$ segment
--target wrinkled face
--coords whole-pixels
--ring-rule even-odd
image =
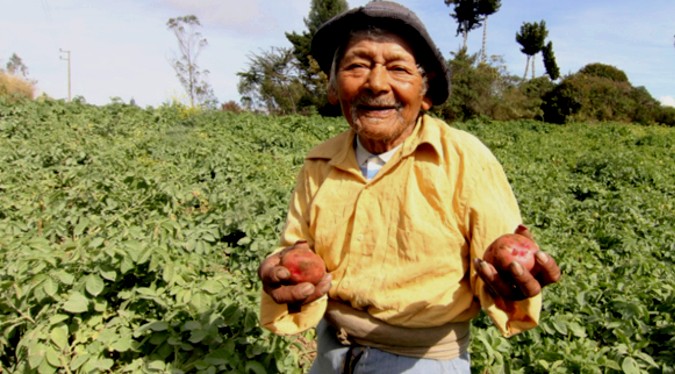
[[[360,34],[352,38],[345,48],[344,53],[337,66],[335,85],[329,89],[329,100],[334,104],[340,103],[343,113],[350,125],[358,135],[360,140],[369,151],[379,153],[389,150],[401,143],[411,134],[421,110],[428,110],[431,106],[431,101],[425,97],[426,83],[409,45],[401,38],[394,34],[387,34],[374,37]]]

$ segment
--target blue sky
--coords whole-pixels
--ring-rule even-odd
[[[249,56],[275,47],[290,47],[283,32],[304,31],[303,18],[308,15],[310,0],[21,0],[0,0],[0,66],[4,66],[13,52],[19,55],[29,69],[29,77],[37,81],[38,90],[56,98],[67,98],[67,64],[59,50],[71,50],[72,96],[80,95],[92,104],[107,104],[114,96],[128,102],[132,98],[140,105],[157,105],[176,99],[181,100],[184,95],[169,61],[177,50],[175,36],[165,27],[168,18],[191,14],[197,15],[203,25],[201,32],[209,44],[198,58],[199,66],[210,71],[209,80],[219,101],[239,100],[236,72],[246,70]],[[520,76],[524,73],[526,57],[520,52],[514,36],[524,22],[545,21],[562,74],[574,73],[586,64],[596,62],[612,65],[624,71],[634,86],[643,86],[656,98],[675,107],[675,0],[651,0],[640,2],[624,0],[503,0],[501,9],[488,22],[488,54],[500,56],[508,72]],[[461,45],[461,38],[455,35],[456,24],[449,14],[451,10],[440,0],[399,0],[419,15],[446,58]],[[481,46],[482,29],[470,33],[468,45],[470,52],[478,52]],[[545,72],[538,55],[536,70],[538,76]],[[364,5],[368,0],[351,0],[350,7]]]

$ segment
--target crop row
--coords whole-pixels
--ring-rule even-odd
[[[311,358],[312,334],[283,338],[271,335],[258,326],[259,285],[255,273],[259,261],[274,246],[284,221],[287,203],[297,173],[308,148],[346,128],[342,120],[313,117],[273,117],[215,112],[193,112],[177,105],[145,109],[117,103],[101,107],[47,100],[0,106],[0,368],[7,372],[303,372]],[[668,372],[675,364],[674,235],[673,203],[675,194],[675,133],[672,129],[613,124],[552,126],[533,122],[474,122],[454,124],[479,136],[502,161],[523,209],[523,216],[544,249],[556,256],[564,271],[563,282],[546,289],[542,327],[509,339],[501,338],[483,315],[473,323],[472,363],[476,372]]]

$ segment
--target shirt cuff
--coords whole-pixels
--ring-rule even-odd
[[[261,326],[278,335],[291,335],[300,333],[316,326],[324,316],[327,306],[327,296],[324,296],[310,303],[303,305],[300,312],[291,314],[288,312],[286,304],[278,304],[266,293],[262,291],[261,301],[260,320]]]
[[[486,313],[504,337],[510,337],[538,326],[542,302],[542,298],[541,293],[531,298],[520,301],[509,301],[499,302],[494,299],[487,291],[483,291],[484,295],[481,295],[481,302]]]

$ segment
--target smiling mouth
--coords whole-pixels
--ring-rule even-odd
[[[357,108],[357,113],[361,116],[373,118],[384,118],[389,117],[397,112],[397,108],[393,106],[389,106],[385,107],[379,106],[376,107],[372,106],[361,106]]]
[[[398,111],[400,105],[392,104],[378,103],[374,104],[364,103],[360,103],[356,108],[359,113],[369,116],[385,116],[389,115],[393,112]]]

